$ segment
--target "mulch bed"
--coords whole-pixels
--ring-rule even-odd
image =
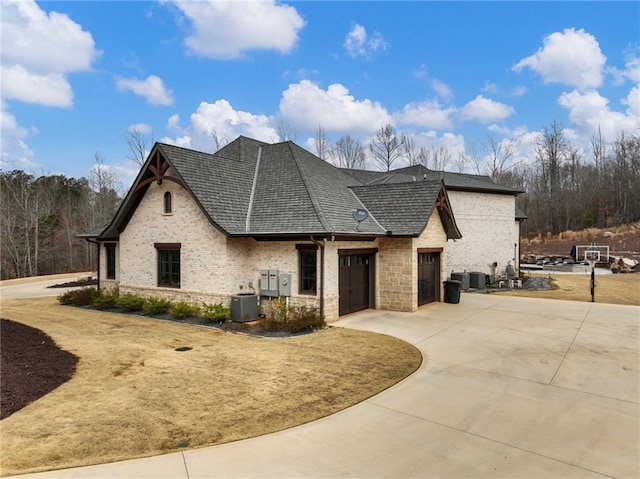
[[[53,285],[47,287],[49,288],[58,288],[79,287],[92,286],[96,286],[98,283],[97,279],[92,277],[92,278],[77,280],[61,283]]]
[[[73,377],[78,359],[75,355],[60,349],[50,337],[39,330],[7,319],[0,319],[0,348],[1,352],[0,373],[1,382],[0,393],[0,420],[5,418],[55,389]]]

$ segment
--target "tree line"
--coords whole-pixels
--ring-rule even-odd
[[[333,143],[328,140],[322,128],[318,128],[314,139],[315,155],[339,167],[364,169],[368,162],[383,171],[419,164],[431,170],[468,171],[490,177],[496,183],[525,191],[516,198],[516,205],[529,217],[523,224],[522,235],[529,236],[595,227],[605,228],[640,221],[640,137],[637,132],[621,135],[607,144],[599,130],[593,133],[588,151],[584,151],[567,139],[562,124],[553,122],[544,128],[534,144],[534,158],[524,161],[517,155],[520,145],[517,140],[507,138],[498,140],[490,136],[485,143],[454,156],[445,146],[417,147],[410,136],[398,133],[392,125],[382,126],[367,145],[347,134]],[[0,278],[5,279],[47,274],[95,269],[95,247],[75,235],[106,225],[113,217],[122,200],[117,177],[97,154],[92,170],[87,177],[77,179],[59,175],[32,175],[20,170],[0,171]],[[126,135],[131,160],[142,165],[153,140],[134,130]],[[228,142],[212,131],[216,150]],[[281,126],[281,138],[294,140],[286,126]]]
[[[102,158],[96,155],[96,161],[88,177],[76,179],[60,175],[46,175],[36,176],[17,170],[0,172],[0,280],[66,272],[89,271],[95,268],[96,248],[75,235],[104,225],[111,220],[121,201],[117,176],[106,167]]]

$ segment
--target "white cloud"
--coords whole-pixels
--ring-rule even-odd
[[[627,115],[638,117],[640,117],[640,87],[636,86],[630,92],[626,99],[622,100],[622,103],[628,106]]]
[[[544,38],[543,45],[536,53],[523,59],[512,68],[516,71],[520,71],[525,68],[530,68],[542,77],[544,83],[559,83],[583,89],[596,88],[602,84],[602,73],[606,60],[595,37],[582,29],[576,30],[572,28],[553,33]]]
[[[630,80],[635,83],[640,83],[640,58],[634,54],[627,54],[625,61],[625,69],[621,70],[615,67],[610,67],[606,71],[614,77],[613,84],[617,86],[622,85],[626,80]]]
[[[162,105],[167,106],[173,103],[172,91],[167,89],[162,79],[154,75],[150,75],[144,80],[139,80],[136,78],[125,78],[119,77],[115,80],[119,91],[124,91],[129,90],[145,98],[147,102],[153,105]]]
[[[492,82],[486,81],[484,86],[483,86],[481,90],[483,93],[496,94],[498,93],[498,86]]]
[[[357,100],[350,94],[348,89],[340,84],[332,84],[325,91],[309,80],[304,80],[298,83],[292,84],[283,92],[280,104],[280,111],[283,119],[303,131],[315,131],[319,124],[328,132],[351,133],[373,133],[381,126],[392,122],[392,118],[381,104],[368,99]]]
[[[398,122],[403,124],[419,126],[419,127],[440,130],[452,128],[452,123],[451,116],[456,112],[455,108],[442,108],[437,100],[428,100],[420,103],[414,103],[406,105],[401,112],[394,115]]]
[[[128,132],[132,132],[136,131],[142,134],[150,134],[154,131],[151,125],[143,123],[136,123],[138,124],[133,124],[128,127]]]
[[[166,126],[177,133],[176,138],[165,137],[159,140],[163,142],[196,149],[203,151],[215,151],[215,142],[211,135],[213,130],[221,140],[232,141],[241,135],[268,142],[278,141],[278,135],[276,130],[270,126],[271,118],[265,115],[258,115],[247,112],[235,110],[227,100],[221,99],[213,103],[201,102],[196,111],[190,115],[190,124],[183,129],[179,125],[179,118],[177,114],[170,116]]]
[[[477,121],[481,123],[489,123],[502,120],[514,114],[515,110],[511,106],[486,98],[482,95],[478,95],[475,99],[467,103],[461,110],[461,119],[466,120]]]
[[[637,126],[639,121],[637,101],[634,106],[630,105],[627,114],[610,110],[609,100],[595,91],[584,93],[574,90],[568,93],[564,93],[558,98],[558,103],[569,111],[569,119],[573,125],[579,127],[583,134],[588,135],[599,128],[604,138],[610,141],[617,137],[620,133],[633,131]],[[634,88],[625,101],[629,102],[638,97],[637,88]]]
[[[193,23],[194,32],[184,40],[189,51],[200,56],[219,59],[230,59],[240,57],[248,50],[276,50],[282,53],[289,53],[297,42],[299,30],[304,27],[305,22],[294,7],[277,3],[273,0],[261,1],[175,1],[171,2]]]
[[[521,85],[514,88],[510,91],[509,96],[515,97],[519,97],[524,95],[529,92],[528,91],[528,87],[524,86]]]
[[[32,0],[8,0],[1,3],[2,76],[3,74],[2,93],[4,98],[52,106],[71,106],[73,102],[73,93],[67,78],[68,73],[90,70],[92,62],[102,53],[96,50],[92,36],[66,15],[55,12],[46,13]]]
[[[35,160],[35,156],[33,152],[24,141],[28,135],[28,131],[19,125],[14,115],[8,111],[8,107],[3,100],[1,105],[0,116],[0,143],[2,147],[0,154],[0,170],[8,170],[19,169],[29,171],[34,171],[38,169],[42,166]]]
[[[431,82],[431,87],[436,93],[439,97],[445,100],[451,100],[454,95],[452,90],[450,86],[443,82],[434,78]]]
[[[58,73],[44,74],[35,74],[28,71],[20,65],[2,65],[2,93],[4,98],[18,100],[23,102],[40,104],[45,106],[64,107],[72,106],[73,102],[73,93],[70,85],[64,75]]]
[[[177,131],[181,130],[180,129],[179,124],[180,120],[180,116],[177,114],[173,114],[168,120],[166,124],[166,128],[170,130]]]
[[[371,36],[368,35],[364,26],[355,23],[352,28],[345,38],[343,45],[348,55],[355,58],[359,56],[368,57],[375,52],[387,50],[388,44],[380,33],[376,32]]]

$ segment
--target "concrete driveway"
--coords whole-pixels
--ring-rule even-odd
[[[282,432],[219,446],[192,450],[152,458],[25,476],[30,477],[161,477],[182,478],[229,477],[363,477],[532,478],[640,477],[639,325],[640,308],[636,307],[520,298],[480,294],[462,294],[461,304],[431,304],[414,314],[366,310],[338,321],[338,326],[374,331],[399,337],[417,346],[425,358],[417,373],[379,395],[332,416]]]
[[[0,283],[0,299],[8,300],[11,299],[20,299],[57,296],[69,290],[78,289],[77,287],[65,288],[49,288],[51,286],[88,277],[92,273],[67,273],[55,275],[42,276],[31,278],[26,278],[19,280],[14,280],[4,281]]]

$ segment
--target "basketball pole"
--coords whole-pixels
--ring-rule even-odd
[[[591,298],[591,302],[595,302],[595,263],[592,263],[591,268],[591,277],[590,286]]]

